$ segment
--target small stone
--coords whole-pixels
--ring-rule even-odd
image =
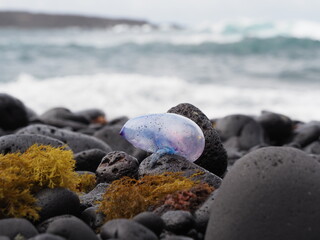
[[[95,202],[101,201],[106,190],[109,185],[110,184],[104,183],[99,183],[94,189],[88,193],[84,195],[80,195],[80,209],[83,210],[88,209],[86,208],[94,206],[98,203]]]
[[[65,240],[65,238],[55,235],[47,233],[43,233],[29,239],[27,240]]]
[[[89,122],[85,117],[77,114],[72,113],[69,109],[65,108],[53,108],[40,115],[39,118],[41,121],[43,123],[57,127],[61,128],[68,127],[72,128],[73,130],[77,130],[85,128],[88,126]]]
[[[205,140],[205,146],[204,150],[202,154],[195,162],[195,163],[220,177],[223,175],[227,168],[227,155],[219,136],[217,132],[213,127],[212,124],[205,114],[200,111],[199,109],[192,105],[187,103],[182,103],[168,110],[169,113],[179,114],[188,118],[192,120],[200,127],[204,134]]]
[[[286,147],[265,147],[249,153],[237,161],[225,177],[217,195],[210,209],[210,217],[205,238],[207,240],[216,240],[250,239],[268,240],[289,239],[293,240],[304,239],[320,239],[320,229],[318,225],[320,218],[320,164],[303,152],[297,149]]]
[[[284,144],[289,141],[290,138],[293,132],[293,124],[292,120],[288,117],[284,115],[267,111],[263,111],[261,115],[257,119],[257,120],[261,125],[264,130],[265,141],[271,145],[279,146]]]
[[[123,151],[131,155],[135,150],[136,148],[124,138],[119,134],[122,127],[122,125],[107,125],[95,133],[94,136],[95,137],[101,140],[106,143],[115,151]]]
[[[115,219],[109,221],[102,226],[101,229],[100,235],[103,240],[113,238],[118,238],[134,240],[158,240],[157,236],[155,235],[153,231],[150,230],[146,227],[132,220],[124,219]]]
[[[78,215],[80,208],[80,204],[79,197],[73,192],[67,189],[63,188],[55,188],[51,189],[47,188],[39,191],[35,196],[37,199],[37,204],[41,209],[39,213],[41,221],[45,220],[52,217],[65,214]]]
[[[81,220],[75,217],[71,217],[73,218],[64,218],[58,219],[49,224],[49,225],[47,229],[47,233],[51,233],[52,234],[61,236],[69,240],[77,240],[81,239],[90,240],[99,240],[98,238],[91,228],[87,225]]]
[[[25,152],[28,148],[35,144],[42,145],[49,145],[53,147],[62,147],[66,145],[62,142],[56,139],[44,136],[39,135],[23,134],[20,135],[16,134],[10,134],[12,135],[7,135],[0,137],[0,153],[3,154],[21,152],[21,153]],[[66,149],[69,150],[68,146]]]
[[[308,153],[311,154],[315,154],[319,155],[320,153],[320,140],[313,142],[305,147],[303,150]]]
[[[97,168],[101,162],[103,158],[107,153],[105,151],[98,149],[89,149],[91,150],[86,150],[78,153],[74,155],[74,159],[76,160],[76,170],[79,171],[88,171],[95,172]]]
[[[67,218],[72,218],[75,216],[71,215],[58,215],[60,216],[56,216],[45,220],[40,223],[36,226],[38,231],[40,232],[38,233],[45,233],[50,223],[53,223],[51,222],[58,220],[56,219]]]
[[[0,236],[6,236],[10,238],[10,239],[14,239],[19,236],[22,237],[26,238],[30,238],[38,234],[37,230],[33,224],[27,220],[22,218],[9,218],[7,219],[1,219],[0,222]]]
[[[111,148],[107,144],[100,140],[94,137],[79,133],[47,125],[41,124],[36,124],[20,129],[16,134],[33,134],[42,135],[60,140],[66,144],[71,148],[74,153],[78,153],[86,150],[93,149],[99,149],[106,152],[110,152]]]
[[[100,212],[98,212],[98,208],[96,207],[90,207],[86,209],[81,213],[81,219],[89,226],[93,229],[95,230],[99,228],[103,225],[105,216]]]
[[[263,139],[263,132],[262,128],[258,122],[251,117],[244,115],[238,114],[233,115],[229,115],[216,121],[215,126],[216,129],[219,133],[221,137],[222,141],[226,141],[232,137],[237,137],[238,141],[239,149],[242,150],[248,150],[253,147],[262,143]]]
[[[191,162],[180,156],[176,155],[165,155],[160,157],[157,162],[155,166],[151,166],[150,162],[153,156],[147,158],[142,161],[139,167],[138,173],[140,178],[145,175],[158,175],[162,174],[166,172],[182,172],[184,177],[189,177],[197,173],[203,173],[197,175],[192,179],[207,183],[215,188],[219,188],[221,182],[221,178],[208,171],[201,167]]]
[[[195,219],[189,211],[178,210],[174,210],[176,211],[168,211],[161,216],[165,224],[165,229],[169,231],[173,232],[177,234],[185,233],[189,230],[194,227],[195,223]]]
[[[132,178],[137,177],[138,171],[139,163],[136,158],[133,157],[124,152],[118,151],[115,151],[108,153],[102,160],[96,171],[96,176],[99,183],[105,182],[106,183],[110,183],[115,180],[125,176],[132,177]]]
[[[154,232],[158,237],[164,229],[164,222],[161,217],[152,212],[143,212],[133,217],[135,218],[131,219],[143,225]]]
[[[3,93],[0,93],[0,128],[4,130],[15,130],[21,127],[23,127],[27,125],[29,121],[27,112],[26,108],[22,102],[16,98],[7,94]]]
[[[294,131],[294,136],[289,145],[290,146],[297,146],[300,148],[302,148],[315,141],[319,139],[320,137],[320,122],[309,122],[311,123],[304,124],[300,124]]]

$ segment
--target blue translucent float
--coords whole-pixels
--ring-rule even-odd
[[[165,154],[175,154],[183,157],[192,162],[198,159],[204,150],[205,142],[204,136],[202,131],[198,125],[190,119],[180,115],[171,113],[166,113],[162,114],[153,114],[136,117],[127,121],[121,130],[120,133],[123,137],[136,147],[146,151],[154,153],[151,162],[153,166],[160,157]]]

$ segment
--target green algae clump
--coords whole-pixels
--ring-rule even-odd
[[[35,144],[29,148],[25,153],[16,153],[0,154],[0,218],[15,217],[25,217],[36,221],[39,217],[38,213],[39,209],[36,204],[36,199],[33,195],[40,190],[46,188],[53,188],[60,187],[67,188],[76,192],[80,181],[79,176],[74,170],[75,166],[75,161],[71,150],[67,150],[63,147],[57,148],[50,146],[39,145]]]
[[[174,173],[168,172],[160,175],[151,175],[145,176],[137,180],[132,178],[126,177],[113,181],[107,189],[100,204],[99,210],[107,216],[105,220],[109,220],[117,218],[131,218],[139,213],[147,210],[159,204],[168,194],[172,194],[178,191],[189,190],[200,184],[199,182],[183,176],[179,173]]]

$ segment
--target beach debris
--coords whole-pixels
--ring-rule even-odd
[[[146,151],[154,153],[150,164],[154,166],[160,157],[166,154],[175,154],[183,157],[192,162],[198,159],[201,155],[204,149],[205,143],[205,139],[202,131],[196,123],[185,117],[177,114],[169,113],[164,113],[162,114],[153,114],[140,116],[127,121],[121,130],[120,133],[123,137],[136,147]]]

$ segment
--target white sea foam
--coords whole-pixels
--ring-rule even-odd
[[[257,115],[263,110],[269,110],[282,113],[294,118],[302,120],[320,120],[320,112],[315,110],[319,107],[320,100],[318,88],[298,86],[282,86],[278,84],[266,84],[262,87],[226,85],[216,84],[201,84],[189,82],[173,77],[155,77],[133,74],[100,74],[84,76],[69,76],[40,80],[28,75],[22,74],[16,82],[4,83],[0,84],[0,91],[11,94],[22,100],[25,104],[40,114],[52,107],[63,106],[75,111],[87,108],[99,108],[105,111],[110,118],[125,115],[132,117],[144,114],[165,112],[171,107],[183,102],[189,102],[200,108],[210,118],[220,117],[230,114],[239,113]]]

